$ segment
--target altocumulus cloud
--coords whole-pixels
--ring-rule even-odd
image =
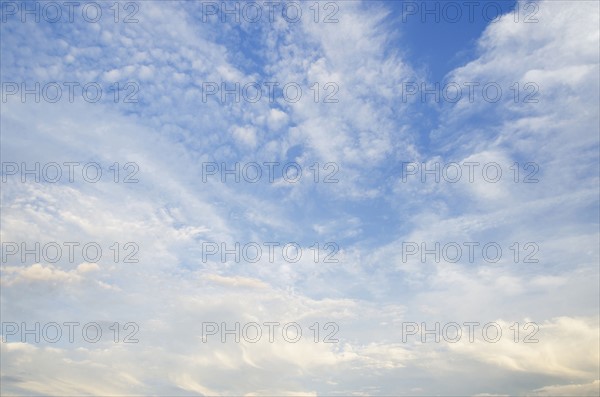
[[[599,391],[599,257],[598,244],[599,7],[597,1],[535,1],[537,23],[516,23],[512,11],[489,23],[481,33],[471,58],[446,74],[447,82],[495,82],[505,90],[499,101],[470,101],[467,94],[453,104],[404,99],[402,88],[415,81],[433,87],[430,74],[403,49],[419,47],[404,34],[398,7],[388,2],[355,1],[300,3],[303,17],[292,23],[283,18],[221,22],[217,15],[205,20],[206,2],[163,1],[118,3],[122,18],[135,8],[137,23],[115,23],[110,3],[103,4],[104,17],[94,24],[76,16],[73,23],[23,22],[3,5],[1,31],[2,83],[98,82],[106,96],[97,102],[64,98],[54,103],[13,94],[2,101],[2,164],[98,163],[104,177],[93,183],[78,177],[72,182],[23,181],[3,167],[1,242],[58,243],[64,256],[53,262],[53,248],[38,257],[8,254],[3,244],[1,295],[2,299],[1,392],[8,395],[597,395]],[[500,164],[504,175],[498,183],[464,177],[455,183],[422,183],[420,174],[406,176],[406,163],[434,166],[451,163]],[[234,168],[234,164],[297,163],[304,175],[293,184],[276,172],[273,181],[222,183],[220,173],[207,175],[207,163]],[[205,94],[210,82],[246,83],[295,82],[304,89],[298,101],[285,100],[280,90],[255,102]],[[504,252],[497,261],[482,260],[479,246],[475,260],[405,254],[406,242],[428,243],[496,242]],[[480,322],[470,341],[465,328],[458,342],[426,340],[411,326]],[[20,339],[6,323],[34,327],[34,323],[62,325],[63,337],[58,343]],[[226,243],[228,248],[257,241],[263,255],[256,261],[235,260],[234,255],[205,255],[206,242]],[[293,262],[276,248],[272,258],[264,242],[297,243],[304,255]],[[225,344],[215,326],[235,329],[235,323],[258,325],[263,338],[255,342],[256,326],[246,327],[238,344],[230,333]],[[79,337],[83,324],[97,324],[105,337],[93,343]],[[81,256],[81,246],[92,242],[102,249],[102,256],[93,262]],[[515,183],[513,163],[518,163],[520,181],[534,169],[522,166],[535,162],[537,183]],[[536,82],[538,102],[523,103],[526,82]],[[494,322],[503,335],[494,343],[495,333],[481,334],[482,324]],[[74,342],[67,341],[67,322],[80,322]],[[295,328],[281,336],[285,324],[298,324],[303,335],[295,342]],[[537,262],[522,262],[532,241]],[[78,242],[72,261],[63,242]],[[513,261],[513,243],[520,242],[521,261]],[[333,11],[337,23],[320,23]],[[271,342],[268,323],[278,322]],[[534,330],[536,343],[522,343]],[[519,101],[510,87],[519,81]],[[114,82],[123,86],[115,102]],[[134,91],[136,102],[122,101]],[[521,11],[533,2],[518,1]],[[136,183],[121,183],[130,174]],[[322,183],[327,174],[337,182]],[[315,183],[315,162],[321,173]],[[515,343],[514,322],[520,332]]]

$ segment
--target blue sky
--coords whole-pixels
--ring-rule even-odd
[[[390,2],[388,6],[393,10],[393,19],[402,23],[401,28],[402,36],[407,39],[401,43],[407,49],[407,54],[417,67],[421,67],[426,70],[431,81],[442,81],[445,76],[455,68],[467,63],[474,58],[478,39],[489,24],[496,22],[497,16],[509,13],[514,13],[516,1],[495,1],[485,0],[471,4],[458,2],[449,7],[443,2],[410,2],[398,1]]]
[[[35,3],[1,1],[0,45],[2,174],[1,357],[2,394],[13,395],[598,395],[600,385],[599,356],[599,10],[597,1],[536,1],[458,2],[353,1],[289,2],[287,20],[277,8],[270,21],[265,3],[252,3],[264,12],[257,22],[250,22],[246,2],[165,1],[80,3],[70,22],[65,4],[39,1],[40,22],[22,10]],[[299,324],[304,335],[294,344],[278,336],[275,341],[221,340],[219,332],[203,341],[208,324],[263,323]],[[457,343],[405,334],[413,323],[429,328],[459,323],[464,334]],[[104,338],[94,344],[80,337],[66,341],[64,323],[99,324]],[[32,327],[63,323],[63,337],[57,343],[23,337],[21,327]],[[495,324],[504,334],[493,344],[479,331],[470,342],[464,323]],[[72,260],[65,249],[56,261],[48,251],[21,256],[22,247],[78,244]],[[239,260],[209,249],[247,247]],[[97,261],[78,247],[93,243],[104,253]],[[103,89],[96,102],[81,94],[81,86]],[[219,18],[224,7],[241,10],[240,20]],[[39,183],[22,173],[38,164],[42,174]],[[47,21],[56,4],[64,13],[58,22]],[[232,89],[239,83],[239,99],[213,90]],[[38,83],[40,100],[22,92]],[[122,343],[133,326],[138,343]],[[450,7],[460,8],[462,17],[453,23]],[[73,181],[68,180],[70,162],[78,162]],[[53,163],[61,167],[62,177],[52,180]],[[319,342],[314,343],[312,324],[319,323]],[[221,171],[240,169],[239,181]],[[336,343],[321,340],[335,328]],[[259,260],[249,260],[257,246],[263,250]],[[535,328],[536,343],[522,341]],[[420,255],[438,245],[440,255]],[[98,167],[103,171],[99,181],[90,182]],[[98,3],[103,15],[91,23]],[[514,323],[519,323],[519,340],[514,342]],[[52,101],[57,85],[63,97]],[[121,334],[113,341],[115,321]],[[437,169],[439,178],[422,171]],[[497,246],[502,256],[491,261]],[[303,95],[292,100],[297,86]],[[70,101],[68,85],[76,87]],[[276,246],[270,259],[268,244]],[[456,246],[463,255],[454,260]]]

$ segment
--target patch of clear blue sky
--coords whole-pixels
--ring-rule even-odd
[[[400,30],[397,46],[401,46],[404,59],[414,68],[423,73],[428,88],[433,88],[436,83],[440,83],[440,87],[445,86],[447,74],[477,58],[477,42],[486,28],[500,16],[509,13],[515,14],[516,0],[442,0],[430,0],[408,1],[401,0],[382,2],[385,6],[391,9],[390,22]],[[419,105],[415,110],[416,117],[411,123],[419,132],[416,144],[420,152],[433,156],[445,154],[443,142],[438,142],[431,134],[437,129],[441,108],[448,104],[434,102],[432,95],[428,97],[429,104],[422,104],[417,93]],[[519,18],[523,18],[524,11],[520,10]],[[471,125],[476,124],[475,120],[470,120]]]
[[[401,31],[401,39],[405,55],[413,66],[427,71],[429,79],[433,82],[442,82],[447,73],[475,58],[475,53],[477,40],[495,17],[515,10],[516,0],[487,0],[459,1],[445,0],[405,1],[385,1],[385,5],[393,10],[392,14],[396,24]]]

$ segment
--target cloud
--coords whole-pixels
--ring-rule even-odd
[[[98,268],[97,264],[81,264],[73,271],[64,271],[52,265],[44,265],[37,263],[30,266],[25,267],[5,266],[2,270],[5,276],[1,284],[8,286],[15,284],[27,282],[34,282],[68,283],[79,282],[82,278],[82,274]]]
[[[591,383],[577,384],[557,385],[547,386],[535,390],[533,395],[546,396],[567,396],[571,395],[586,396],[593,396],[597,395],[600,390],[600,380],[595,380]]]
[[[2,342],[2,393],[60,395],[160,394],[165,395],[415,395],[593,394],[598,389],[598,231],[597,216],[598,3],[539,1],[538,24],[515,23],[510,14],[485,28],[475,57],[446,76],[455,81],[497,81],[506,91],[497,104],[464,101],[438,106],[401,102],[402,82],[425,79],[404,51],[403,26],[393,25],[395,5],[381,2],[339,2],[339,23],[319,24],[308,17],[293,25],[282,19],[258,24],[202,23],[202,3],[140,3],[139,24],[116,24],[109,18],[97,24],[2,24],[3,79],[105,83],[106,95],[101,102],[22,103],[18,97],[2,104],[2,157],[7,163],[98,162],[105,177],[100,181],[22,183],[18,174],[2,183],[2,242],[95,241],[109,254],[99,261],[24,262],[16,255],[1,267],[3,322],[99,322],[105,338],[94,344],[79,339],[74,343]],[[402,322],[498,321],[508,333],[499,343],[407,343],[402,340]],[[275,183],[222,183],[218,176],[204,183],[202,169],[205,162],[233,164],[252,161],[296,161],[303,167],[303,181],[293,185],[278,177]],[[405,161],[500,163],[504,172],[502,182],[422,183],[419,178],[401,181]],[[422,263],[417,256],[402,259],[402,242],[435,243],[476,241],[501,243],[505,255],[496,263],[440,260]],[[220,103],[219,95],[203,101],[202,82],[295,82],[304,89],[301,100]],[[271,242],[298,242],[304,254],[295,264],[280,257],[255,263],[202,259],[202,242]],[[203,341],[203,324],[280,323],[275,340],[258,342],[222,343],[220,332]],[[537,322],[539,344],[514,343],[509,327],[514,323]],[[515,103],[510,86],[515,83],[537,82],[539,103]],[[139,83],[138,103],[115,102],[110,84]],[[514,262],[513,243],[537,243],[536,263]],[[137,264],[112,258],[114,242],[139,246]],[[525,178],[527,161],[539,165],[536,184],[514,183],[514,162]],[[294,344],[281,339],[281,326],[292,321],[302,326],[302,339]],[[138,325],[138,344],[121,342],[131,329],[121,329],[116,343],[113,323]],[[123,183],[128,162],[138,165],[137,183]],[[332,162],[338,183],[324,183]],[[322,261],[332,250],[326,243],[336,243],[335,262]],[[304,15],[312,16],[311,3],[302,3]],[[113,167],[116,162],[120,171],[118,182]]]

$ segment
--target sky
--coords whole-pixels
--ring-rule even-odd
[[[0,1],[1,158],[0,387],[1,395],[308,396],[547,396],[600,395],[600,7],[598,1],[309,1],[303,2],[171,1],[24,2]]]

